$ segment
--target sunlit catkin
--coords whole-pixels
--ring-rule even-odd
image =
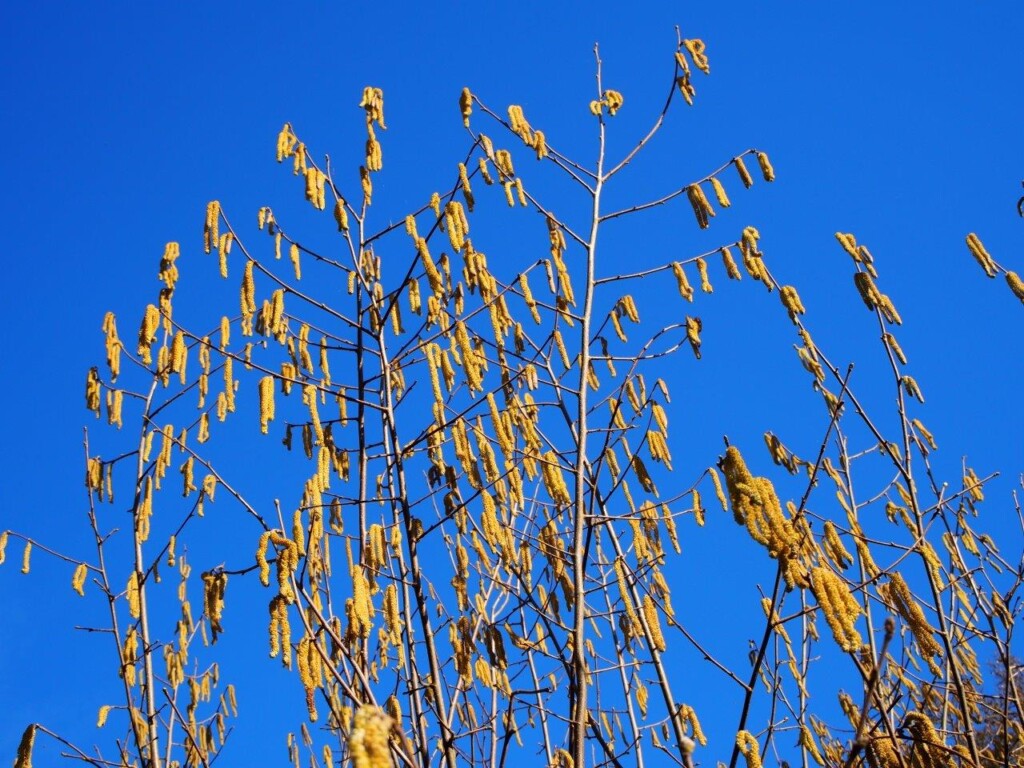
[[[87,375],[87,380],[85,392],[85,399],[87,409],[95,413],[98,419],[100,415],[100,402],[101,384],[98,373],[97,367],[91,367]]]
[[[356,711],[348,740],[348,746],[354,768],[392,768],[392,764],[389,745],[389,736],[392,726],[392,719],[378,707],[371,705],[363,705]]]
[[[900,614],[909,626],[917,643],[921,655],[927,659],[930,665],[934,663],[931,658],[943,656],[942,647],[935,638],[935,631],[930,625],[902,576],[897,571],[890,574],[888,585],[883,586],[880,591],[895,611]]]
[[[1010,289],[1019,300],[1024,304],[1024,281],[1015,271],[1007,271],[1005,277],[1007,283]]]
[[[569,493],[557,454],[553,451],[549,451],[543,455],[542,468],[542,475],[546,489],[556,506],[567,507],[571,504],[572,499]]]
[[[642,606],[642,612],[650,634],[650,640],[652,647],[658,651],[664,652],[667,648],[661,627],[658,608],[650,595],[645,595]]]
[[[290,244],[289,255],[295,274],[296,280],[301,280],[300,247],[294,242]]]
[[[796,316],[805,314],[806,311],[794,286],[787,285],[780,287],[779,292],[780,298],[784,306],[787,310],[792,321],[796,322]]]
[[[753,476],[749,471],[738,448],[729,445],[721,465],[724,473],[735,521],[744,526],[749,515],[756,513],[760,502]],[[713,475],[713,480],[717,479],[717,475]]]
[[[831,521],[826,521],[824,527],[822,541],[824,550],[839,570],[844,570],[853,563],[853,557],[844,546],[838,534],[834,525]]]
[[[15,760],[13,764],[13,768],[32,768],[32,754],[37,725],[32,723],[24,731],[18,746]]]
[[[819,566],[811,570],[811,589],[833,634],[835,640],[843,651],[850,652],[857,650],[861,645],[862,639],[856,627],[856,623],[862,611],[861,606],[842,579],[827,567]]]
[[[118,337],[114,312],[107,312],[104,317],[102,329],[106,336],[105,344],[106,346],[106,358],[112,381],[116,381],[120,371],[120,353],[123,346]]]
[[[170,353],[170,368],[171,372],[178,373],[180,382],[186,384],[187,350],[183,331],[178,330],[173,337]]]
[[[26,541],[22,556],[22,561],[21,574],[27,574],[30,572],[31,564],[31,556],[33,545],[31,541]]]
[[[700,333],[702,329],[702,322],[700,318],[687,316],[685,319],[686,332],[687,338],[697,359],[701,359],[701,353],[700,349],[702,342],[701,343]]]
[[[561,332],[556,328],[553,332],[553,338],[562,362],[565,368],[568,369],[572,367],[572,362],[569,357]]]
[[[736,740],[737,747],[745,759],[747,768],[761,768],[762,764],[761,760],[759,743],[755,737],[749,732],[745,730],[740,730],[737,735]]]
[[[205,253],[210,253],[213,246],[219,242],[219,235],[218,231],[220,212],[220,205],[218,201],[212,201],[208,203],[206,211],[206,220],[204,226],[204,249]]]
[[[75,569],[72,580],[72,587],[75,592],[81,596],[84,596],[84,586],[88,571],[86,563],[80,563]]]
[[[737,280],[742,280],[742,275],[732,255],[731,250],[727,247],[722,247],[720,250],[727,275],[730,279]]]
[[[528,201],[521,178],[517,177],[514,182],[514,185],[520,205],[523,207],[527,207]]]
[[[701,283],[701,290],[705,293],[713,293],[713,288],[709,279],[708,268],[707,261],[703,258],[697,258],[695,262],[697,267]]]
[[[603,100],[608,109],[609,115],[615,116],[624,103],[624,96],[618,91],[609,89],[604,91],[604,98]]]
[[[694,291],[687,278],[683,265],[678,262],[672,262],[672,269],[677,281],[677,284],[680,295],[689,302],[693,302]]]
[[[736,168],[741,181],[746,188],[750,188],[753,184],[753,180],[743,160],[742,156],[738,156],[732,161]]]
[[[768,182],[773,182],[775,179],[774,169],[766,153],[762,152],[758,152],[756,156],[763,175],[764,180]]]
[[[127,584],[126,595],[130,615],[134,618],[139,618],[141,609],[140,600],[140,584],[138,576],[138,572],[133,570]]]
[[[152,345],[154,344],[160,320],[160,313],[155,305],[149,304],[146,308],[139,332],[137,351],[145,365],[150,365],[152,362]]]
[[[994,261],[978,237],[975,233],[969,233],[966,238],[966,242],[969,249],[974,257],[985,272],[988,277],[992,278],[996,276],[997,272],[997,268]]]
[[[705,230],[709,225],[709,218],[716,215],[699,184],[692,184],[687,189],[687,195],[700,228]]]
[[[727,208],[731,206],[731,203],[727,195],[724,187],[720,180],[716,177],[711,177],[711,183],[716,196],[717,201],[720,207]]]
[[[900,378],[900,382],[908,395],[917,399],[922,405],[925,401],[919,386],[914,378],[909,375],[904,375]]]
[[[469,128],[469,120],[472,113],[472,107],[473,97],[469,87],[464,87],[460,94],[459,104],[461,113],[463,119],[464,127]]]
[[[333,213],[340,232],[347,232],[349,228],[349,224],[348,213],[345,201],[339,196],[335,204]]]
[[[262,434],[267,434],[269,422],[273,420],[275,416],[274,388],[274,378],[271,374],[260,379],[258,387],[259,389],[259,407],[261,431]]]
[[[368,128],[372,122],[376,122],[380,128],[385,129],[383,109],[384,94],[382,89],[378,87],[367,86],[363,90],[362,98],[358,106],[366,110]]]

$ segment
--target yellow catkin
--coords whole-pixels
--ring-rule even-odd
[[[212,642],[216,642],[219,633],[223,632],[221,621],[224,605],[224,597],[228,575],[222,571],[202,573],[202,577],[204,589],[204,610],[211,627],[212,637]]]
[[[779,293],[782,303],[789,313],[791,319],[795,321],[796,315],[803,315],[806,311],[794,286],[787,285],[780,288]]]
[[[369,171],[364,167],[360,166],[360,178],[364,201],[364,206],[370,206],[372,202],[373,186]]]
[[[31,554],[33,546],[32,542],[28,541],[25,545],[22,556],[22,561],[21,574],[27,574],[30,572],[31,562]]]
[[[705,74],[710,74],[709,62],[705,52],[706,48],[704,42],[699,39],[687,39],[682,42],[692,58],[695,66]]]
[[[826,766],[825,760],[820,752],[809,728],[802,725],[800,728],[800,735],[797,743],[802,747],[807,750],[814,762],[820,766]]]
[[[546,489],[553,502],[560,507],[568,507],[572,502],[559,461],[558,455],[553,451],[549,451],[543,455],[542,474]]]
[[[825,551],[837,567],[844,570],[852,564],[853,558],[851,554],[847,551],[840,538],[832,521],[826,521],[824,525],[823,537],[823,542]]]
[[[687,278],[683,265],[677,262],[673,262],[672,266],[673,272],[676,278],[679,292],[681,296],[689,302],[693,302],[694,291]]]
[[[638,633],[639,627],[639,620],[636,614],[628,587],[625,568],[626,568],[623,558],[619,557],[615,561],[614,565],[615,569],[618,588],[624,605],[625,613],[624,615],[630,636],[634,636]]]
[[[727,275],[730,279],[737,280],[742,280],[742,275],[732,255],[731,250],[727,247],[722,247],[720,250]]]
[[[364,108],[367,114],[367,124],[369,128],[374,121],[383,129],[387,127],[384,124],[383,103],[384,97],[382,89],[378,87],[366,86],[363,90],[362,98],[358,106]]]
[[[609,89],[604,92],[604,97],[603,101],[608,109],[609,115],[615,116],[624,103],[624,96],[618,91]]]
[[[906,365],[908,361],[902,349],[894,336],[890,333],[886,332],[883,336],[885,342],[897,359],[904,365]]]
[[[157,307],[150,303],[146,308],[142,322],[140,326],[137,351],[145,365],[150,365],[152,362],[152,346],[155,341],[160,319],[160,313]]]
[[[905,375],[901,377],[900,381],[909,396],[913,397],[923,404],[925,401],[918,384],[912,376],[908,375]]]
[[[182,385],[186,382],[187,348],[183,332],[179,330],[175,334],[172,341],[170,356],[170,361],[171,371],[179,374],[179,378]]]
[[[740,752],[745,757],[747,768],[761,768],[762,765],[759,745],[756,739],[752,734],[745,730],[742,730],[737,733],[736,742]]]
[[[764,180],[768,182],[773,182],[775,178],[774,170],[770,161],[766,153],[762,152],[757,152],[757,159],[761,169]]]
[[[310,721],[315,723],[318,718],[315,702],[315,692],[323,684],[322,662],[314,639],[306,635],[299,641],[296,651],[297,669],[300,680],[306,692],[306,699]]]
[[[13,768],[32,768],[32,755],[37,725],[31,724],[24,731],[17,750]]]
[[[9,533],[8,531],[0,532],[0,565],[2,565],[5,560],[5,553],[7,542],[8,544]]]
[[[717,177],[713,177],[710,179],[718,203],[721,207],[726,208],[730,207],[731,203],[721,182]]]
[[[273,420],[275,416],[274,387],[274,378],[271,374],[260,379],[258,387],[259,389],[259,407],[261,431],[262,434],[268,434],[268,423]]]
[[[97,368],[92,366],[87,375],[87,380],[85,394],[86,408],[95,413],[98,419],[100,412],[100,396],[102,387]]]
[[[839,576],[826,567],[820,566],[811,570],[811,588],[837,643],[843,651],[850,652],[857,650],[862,645],[862,639],[855,625],[862,611],[860,605],[851,593],[848,587]]]
[[[645,595],[642,608],[644,617],[646,621],[650,634],[650,641],[652,646],[657,650],[662,652],[666,650],[666,645],[660,622],[658,609],[650,595]]]
[[[939,735],[930,717],[922,712],[913,711],[906,714],[904,721],[904,726],[911,736],[914,743],[913,754],[913,765],[919,765],[923,768],[937,768],[951,764],[949,752],[944,741]]]
[[[464,87],[460,93],[459,104],[464,125],[467,129],[469,126],[469,120],[472,110],[473,97],[469,87]]]
[[[753,180],[744,163],[742,156],[738,156],[732,161],[736,168],[742,183],[746,188],[750,188],[753,184]]]
[[[569,357],[562,335],[558,329],[553,330],[553,338],[563,364],[566,369],[572,368],[572,362]]]
[[[1016,297],[1024,304],[1024,282],[1016,272],[1012,271],[1007,271],[1005,277],[1007,284]]]
[[[900,614],[910,627],[922,656],[928,658],[931,664],[931,657],[943,655],[942,648],[934,636],[935,631],[929,624],[922,610],[915,600],[902,576],[895,572],[890,575],[889,583],[885,587],[885,596],[896,611]]]
[[[301,280],[301,275],[300,252],[299,246],[295,243],[291,243],[289,251],[289,256],[294,269],[296,280]]]
[[[114,312],[106,312],[103,322],[102,329],[106,335],[106,355],[108,367],[110,371],[112,380],[116,381],[120,371],[120,353],[123,346],[118,337]]]
[[[703,258],[697,258],[695,263],[697,267],[701,283],[701,290],[705,293],[713,293],[713,288],[709,279],[708,268],[707,261]]]
[[[967,468],[963,478],[963,484],[965,489],[973,501],[979,502],[984,500],[983,486],[980,479],[976,473],[972,468]]]
[[[635,692],[636,700],[642,717],[646,717],[648,707],[649,691],[643,683],[638,682],[636,685]]]
[[[345,202],[341,197],[338,197],[335,204],[334,211],[334,216],[340,232],[347,232],[349,228],[349,223],[348,214]]]
[[[137,571],[133,571],[127,583],[126,596],[130,615],[134,618],[139,618],[141,609],[140,596],[140,585]]]
[[[525,208],[528,204],[528,200],[522,182],[521,178],[517,177],[514,182],[514,186],[521,206]]]
[[[220,205],[218,201],[212,201],[208,203],[206,211],[206,219],[204,227],[204,249],[205,253],[210,253],[214,244],[219,241],[219,235],[218,231],[220,212]]]
[[[748,516],[756,512],[759,500],[753,476],[749,471],[738,449],[734,446],[729,446],[721,465],[724,473],[735,520],[740,524],[745,524]]]
[[[985,272],[988,277],[992,278],[996,276],[997,270],[995,263],[976,234],[971,232],[966,238],[966,242],[969,249],[974,257]]]
[[[227,349],[230,343],[230,320],[225,316],[221,318],[220,325],[220,338],[219,349],[222,353]]]
[[[255,286],[253,275],[254,261],[250,259],[246,261],[243,273],[243,278],[240,290],[240,308],[242,320],[242,332],[245,337],[252,333],[252,320],[256,311]]]
[[[694,489],[692,492],[693,502],[693,511],[696,523],[700,526],[703,526],[705,522],[705,510],[702,505],[702,501],[701,496],[698,490]],[[670,537],[678,554],[680,550],[673,525],[669,530]]]
[[[699,184],[692,184],[687,189],[687,195],[692,207],[700,229],[706,229],[709,225],[709,218],[716,215]]]
[[[224,233],[220,238],[217,244],[218,249],[219,271],[222,278],[226,279],[228,276],[228,262],[227,257],[230,253],[233,240],[233,235],[230,233]]]
[[[702,320],[698,318],[687,316],[685,319],[686,333],[696,358],[700,360],[701,356],[700,346],[701,347],[700,331],[702,330]]]
[[[75,592],[81,596],[84,596],[84,586],[87,574],[87,567],[85,563],[81,563],[75,569],[72,580],[72,587]]]
[[[530,310],[532,318],[536,324],[541,324],[541,317],[537,308],[537,303],[528,284],[526,273],[522,273],[519,277],[519,283],[523,296],[525,302]]]
[[[392,764],[389,745],[389,738],[392,727],[392,719],[379,708],[372,705],[363,705],[356,711],[349,736],[348,745],[354,768],[391,768]]]

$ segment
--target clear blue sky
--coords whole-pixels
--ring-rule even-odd
[[[377,214],[397,219],[444,183],[466,148],[456,101],[464,84],[497,109],[519,102],[552,143],[588,161],[594,152],[586,106],[593,88],[593,42],[600,41],[607,83],[627,96],[612,142],[620,150],[639,135],[663,99],[677,25],[706,42],[713,76],[697,78],[697,108],[677,107],[650,158],[624,177],[623,200],[666,192],[752,146],[769,151],[779,180],[744,192],[732,186],[733,208],[700,233],[686,204],[654,213],[642,238],[610,238],[614,258],[652,264],[705,250],[754,223],[776,276],[799,287],[816,339],[838,363],[856,360],[860,386],[884,406],[890,390],[872,388],[872,376],[883,373],[873,322],[853,288],[849,260],[832,239],[835,231],[853,232],[874,252],[883,284],[905,319],[898,336],[928,402],[918,413],[940,443],[935,462],[954,481],[963,454],[981,473],[1002,470],[990,493],[993,532],[1010,519],[1009,494],[1024,466],[1024,415],[1019,402],[1024,373],[1024,309],[1001,281],[987,281],[964,247],[965,233],[977,231],[997,260],[1024,274],[1024,223],[1013,209],[1024,178],[1024,6],[1016,2],[879,4],[612,2],[583,3],[177,4],[20,4],[8,6],[0,40],[0,101],[5,109],[0,201],[5,220],[7,318],[2,330],[9,407],[2,450],[0,529],[26,530],[81,556],[89,556],[81,447],[85,371],[103,362],[102,316],[110,308],[122,318],[122,337],[130,338],[142,308],[154,296],[156,265],[165,241],[181,240],[195,291],[214,273],[198,255],[205,203],[217,197],[237,221],[253,221],[259,205],[296,197],[292,178],[273,162],[274,136],[287,119],[316,150],[354,163],[362,129],[357,103],[364,85],[377,85],[386,93],[385,171],[380,182],[393,208]],[[674,451],[692,471],[711,463],[725,433],[757,456],[757,472],[770,472],[760,435],[771,428],[800,454],[813,451],[821,413],[806,430],[801,413],[818,406],[791,351],[792,331],[774,296],[717,278],[715,295],[704,302],[705,357],[698,365],[684,356],[675,371]],[[112,700],[114,667],[107,644],[70,628],[101,621],[100,605],[72,595],[67,568],[36,555],[32,576],[18,574],[19,547],[12,543],[0,580],[7,608],[0,643],[0,759],[10,760],[25,722],[41,720],[86,744],[113,736],[93,729],[97,706]],[[732,599],[741,611],[756,605],[755,579],[768,579],[769,563],[757,561],[765,575],[735,580],[746,592],[703,600],[706,583],[680,583],[698,626]],[[703,531],[687,530],[691,574],[716,562],[699,554],[731,546],[738,535],[724,516]],[[254,702],[258,685],[289,699],[293,730],[302,716],[301,691],[269,664],[240,685]],[[243,720],[226,766],[248,763],[246,741],[285,760],[283,736]],[[734,709],[719,722],[710,702],[704,726],[729,742]],[[49,765],[57,751],[47,742],[37,764]],[[479,246],[512,258],[514,246]],[[705,762],[727,757],[721,745]],[[743,640],[728,653],[743,658]]]

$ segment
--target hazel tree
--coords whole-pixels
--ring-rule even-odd
[[[364,158],[356,174],[337,169],[289,123],[277,135],[276,159],[334,238],[326,248],[267,206],[257,210],[255,231],[216,200],[207,205],[202,242],[168,243],[158,264],[159,287],[138,320],[105,315],[105,363],[89,370],[84,401],[113,431],[85,439],[87,521],[97,545],[88,558],[57,553],[32,532],[3,532],[0,547],[22,546],[22,570],[28,574],[34,548],[68,563],[74,591],[106,602],[122,698],[98,709],[109,746],[92,753],[39,722],[28,726],[14,765],[28,767],[35,738],[56,738],[67,756],[95,766],[210,767],[226,747],[239,707],[235,686],[220,677],[217,639],[231,623],[232,593],[260,594],[268,633],[252,640],[293,674],[306,699],[286,742],[294,766],[512,765],[531,758],[549,766],[760,765],[772,755],[805,765],[890,768],[988,765],[993,722],[1008,766],[1024,751],[1018,675],[1005,676],[1000,699],[985,692],[984,657],[1009,663],[1024,566],[998,549],[979,516],[990,474],[965,466],[953,483],[936,476],[928,459],[937,442],[918,414],[925,397],[897,337],[902,317],[885,290],[883,267],[853,233],[836,233],[888,371],[892,411],[878,414],[862,400],[852,369],[817,344],[793,277],[773,268],[754,225],[723,234],[717,248],[637,270],[601,237],[609,226],[640,228],[647,210],[676,205],[704,229],[746,189],[776,177],[766,152],[748,147],[651,198],[612,208],[606,194],[678,107],[694,104],[697,80],[711,72],[704,41],[680,37],[667,53],[665,104],[630,150],[615,157],[607,140],[628,100],[595,53],[596,87],[589,108],[598,150],[592,162],[576,156],[569,140],[534,127],[519,104],[500,109],[466,87],[458,98],[467,150],[433,194],[410,211],[376,213],[373,184],[385,174],[385,93],[368,85],[359,101]],[[796,356],[818,401],[819,446],[803,458],[768,431],[764,447],[730,444],[695,464],[674,458],[669,423],[683,420],[671,403],[664,365],[700,365],[703,324],[697,309],[724,280],[776,295],[794,333]],[[681,552],[681,525],[699,529],[718,506],[745,530],[775,577],[761,596],[761,630],[744,668],[722,662],[712,633],[689,623],[669,567]],[[269,508],[250,495],[255,473],[221,471],[216,446],[236,447],[241,422],[257,423],[265,441],[280,440],[292,478]],[[676,662],[683,648],[699,654],[737,705],[733,742],[708,744],[685,666]],[[237,300],[193,325],[175,317],[180,269],[239,285]],[[508,247],[477,236],[477,209],[527,218],[538,241]],[[644,324],[638,282],[673,285],[682,307],[676,322],[656,328]],[[205,541],[201,519],[211,505],[237,518],[231,541]],[[973,234],[967,245],[990,277],[1003,272],[1013,292],[1024,299],[1017,273],[996,263]],[[564,178],[574,199],[533,193],[541,173]],[[111,533],[114,496],[130,505],[131,525]],[[192,543],[219,554],[193,574]],[[783,478],[802,490],[791,499],[776,489]],[[160,568],[173,573],[176,590],[160,584]]]

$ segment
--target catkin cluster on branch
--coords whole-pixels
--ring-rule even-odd
[[[724,473],[735,521],[746,528],[754,540],[766,547],[769,556],[780,561],[787,586],[808,587],[809,570],[807,561],[811,550],[809,537],[803,524],[798,524],[798,520],[783,513],[778,497],[770,480],[764,477],[754,477],[750,472],[739,450],[734,446],[729,446],[720,465]]]

